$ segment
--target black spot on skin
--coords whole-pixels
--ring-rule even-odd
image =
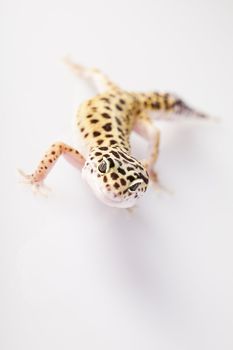
[[[121,177],[120,181],[123,186],[127,185],[126,184],[126,180],[122,178]]]
[[[110,138],[114,136],[111,134],[106,134],[105,137]]]
[[[128,189],[127,189],[123,191],[123,194],[126,194],[128,191]]]
[[[122,166],[122,162],[121,161],[117,159],[116,162],[117,160],[118,166]]]
[[[99,120],[97,119],[92,119],[91,122],[93,124],[97,123]]]
[[[129,167],[127,167],[127,171],[133,171],[134,169],[135,168]]]
[[[124,169],[120,168],[118,168],[118,172],[123,175],[126,175],[126,173]]]
[[[124,153],[120,152],[118,153],[126,160],[132,163],[133,162],[134,164],[134,160],[131,158],[127,157]]]
[[[108,106],[104,106],[104,108],[110,111],[113,110]]]
[[[84,136],[85,139],[89,134],[90,133],[86,133]]]
[[[110,164],[110,168],[113,168],[115,165],[114,160],[113,162],[112,158],[108,158],[109,164]]]
[[[125,104],[125,100],[121,99],[118,101],[122,104]]]
[[[101,152],[97,152],[96,151],[95,156],[101,156],[103,154]]]
[[[139,165],[137,165],[136,168],[142,170],[143,171],[144,170],[143,166]]]
[[[82,133],[84,130],[83,126],[80,130]]]
[[[124,135],[124,131],[120,128],[122,127],[117,127],[117,130],[123,135]]]
[[[146,178],[143,174],[139,174],[139,176],[138,177],[142,179],[145,183],[146,184],[148,184],[149,181],[148,178]]]
[[[97,143],[99,145],[100,145],[105,141],[101,140],[98,140]]]
[[[120,157],[118,153],[119,152],[113,151],[110,152],[115,156],[115,157],[119,159]]]
[[[93,169],[91,169],[91,173],[93,173]]]
[[[107,102],[105,103],[110,103],[110,100],[107,98],[101,98],[100,100]]]
[[[115,185],[113,185],[115,189],[117,189],[121,186],[117,183],[117,182],[113,184]]]
[[[118,179],[119,177],[120,176],[116,173],[115,172],[111,173],[111,178],[114,180]]]
[[[132,182],[136,179],[134,177],[130,175],[131,176],[127,176],[127,179],[131,182]]]
[[[87,118],[91,118],[92,116],[92,114],[90,114],[85,117]]]
[[[117,104],[115,106],[117,110],[122,111],[123,110],[122,107]]]
[[[49,159],[49,162],[52,163],[54,161],[51,159]]]
[[[118,144],[116,143],[118,142],[114,140],[110,140],[110,145]]]
[[[104,175],[103,180],[106,184],[107,180],[107,177],[105,176]]]
[[[101,114],[104,118],[108,119],[111,119],[111,116],[107,113],[103,113]]]
[[[94,131],[93,134],[94,137],[97,137],[101,135],[101,133],[97,131]]]
[[[108,150],[108,147],[104,146],[100,147],[99,149],[104,151]]]
[[[57,152],[53,151],[51,153],[52,155],[56,155],[54,154]]]
[[[117,117],[115,117],[117,124],[121,126],[122,124],[119,118]]]
[[[105,131],[111,131],[112,129],[112,124],[110,123],[108,123],[104,125],[103,128]]]
[[[159,109],[160,107],[160,103],[158,102],[153,102],[151,105],[151,107],[155,109]]]

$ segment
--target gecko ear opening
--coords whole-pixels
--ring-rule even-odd
[[[102,161],[101,162],[98,167],[98,171],[101,173],[105,173],[109,172],[110,166],[110,164],[107,158],[103,157]]]

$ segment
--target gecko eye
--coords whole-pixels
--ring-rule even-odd
[[[108,172],[110,168],[110,164],[107,158],[103,157],[102,161],[101,162],[98,167],[98,171],[101,173],[106,173]]]
[[[136,180],[134,180],[130,186],[129,189],[130,193],[131,192],[137,191],[136,190],[143,181],[144,180],[138,179]]]

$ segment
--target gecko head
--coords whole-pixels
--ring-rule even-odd
[[[109,147],[103,146],[101,147],[96,147],[91,150],[84,167],[82,171],[83,178],[86,180],[98,198],[107,205],[120,208],[129,208],[134,206],[140,197],[142,197],[147,189],[149,180],[149,176],[143,165],[133,157],[129,155],[125,150],[116,146]]]

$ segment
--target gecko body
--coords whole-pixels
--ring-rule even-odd
[[[86,151],[85,157],[77,150],[61,142],[54,143],[45,154],[34,174],[28,175],[21,172],[28,183],[33,185],[37,188],[42,188],[44,180],[60,155],[64,155],[67,160],[79,168],[82,172],[82,176],[88,183],[97,197],[107,205],[120,208],[129,208],[134,206],[138,200],[147,191],[149,180],[158,184],[157,176],[154,170],[154,165],[158,157],[160,137],[159,129],[154,125],[149,111],[163,112],[162,118],[170,120],[173,115],[182,114],[206,118],[204,114],[196,111],[190,107],[182,100],[173,94],[156,92],[138,93],[125,91],[116,85],[97,69],[88,69],[74,63],[67,58],[66,62],[73,71],[80,77],[93,80],[105,90],[81,104],[76,117],[76,126],[84,143]],[[133,130],[149,141],[149,158],[141,162],[131,155],[130,142],[129,138]]]

